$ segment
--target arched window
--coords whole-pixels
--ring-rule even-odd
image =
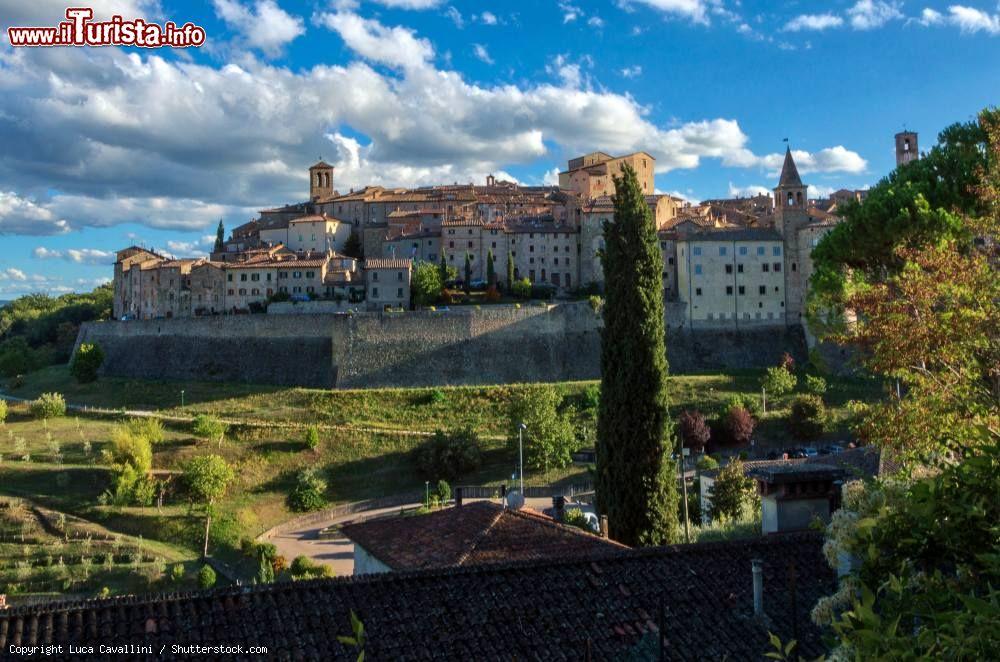
[[[787,206],[794,206],[795,202],[794,201],[794,197],[792,192],[789,192],[788,195],[787,202]]]
[[[802,199],[802,195],[801,191],[800,191],[796,193],[797,205],[801,206],[803,201]]]

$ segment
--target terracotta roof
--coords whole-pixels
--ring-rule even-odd
[[[859,447],[845,450],[842,453],[795,459],[753,460],[743,462],[745,474],[755,470],[786,466],[806,465],[811,464],[829,465],[844,470],[847,474],[847,479],[859,479],[875,477],[887,472],[891,472],[898,468],[897,464],[874,447]],[[718,470],[710,470],[701,474],[710,477],[717,475]]]
[[[326,214],[312,214],[292,219],[288,221],[289,224],[305,222],[321,222],[325,221],[341,223],[342,221]]]
[[[364,264],[364,269],[409,269],[412,265],[412,260],[407,258],[366,258]]]
[[[317,162],[317,163],[310,167],[310,170],[321,168],[332,168],[334,167],[322,160]]]
[[[778,242],[782,241],[782,236],[773,228],[736,228],[734,229],[708,229],[692,232],[685,232],[680,237],[679,241],[774,241]]]
[[[265,647],[274,659],[355,659],[357,652],[338,642],[337,636],[350,634],[349,614],[353,610],[364,624],[367,637],[366,660],[583,660],[589,650],[594,660],[654,659],[661,635],[665,660],[760,659],[768,647],[768,630],[788,641],[797,624],[800,655],[812,659],[825,652],[809,613],[818,598],[835,590],[835,577],[821,555],[822,537],[812,532],[735,541],[617,552],[600,557],[510,563],[227,588],[207,591],[19,607],[0,612],[0,649],[7,651],[10,645],[107,645],[124,644],[149,645],[157,652],[166,645],[165,660],[183,657],[171,652],[171,644],[196,642],[204,646],[240,643]],[[752,616],[752,559],[763,560],[763,605],[769,621],[764,624]],[[791,562],[796,569],[796,610],[792,612],[788,573]],[[651,648],[643,657],[633,654]]]
[[[506,510],[498,504],[486,501],[476,501],[460,507],[450,508],[422,516],[383,518],[341,527],[344,534],[376,558],[395,570],[407,570],[534,559],[559,558],[603,550],[624,549],[619,544],[559,523],[544,515],[527,510]]]

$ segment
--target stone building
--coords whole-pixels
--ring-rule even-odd
[[[905,130],[895,135],[895,143],[896,163],[897,167],[907,164],[919,158],[918,141],[918,133]]]
[[[366,299],[369,310],[382,310],[386,308],[398,308],[409,309],[410,303],[410,290],[412,266],[412,260],[400,258],[370,258],[365,260],[364,266],[366,289]]]
[[[567,171],[559,173],[559,187],[573,192],[587,200],[613,195],[615,191],[613,178],[621,176],[624,165],[630,165],[636,172],[643,192],[648,195],[652,195],[655,189],[654,182],[655,158],[645,152],[639,152],[619,157],[614,157],[603,152],[594,152],[569,161]]]

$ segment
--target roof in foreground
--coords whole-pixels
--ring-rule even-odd
[[[367,258],[364,262],[364,269],[409,269],[412,265],[412,260],[408,258]]]
[[[811,658],[823,652],[818,632],[809,619],[809,611],[819,597],[835,590],[835,577],[822,558],[820,535],[806,532],[727,542],[616,552],[600,558],[488,565],[220,589],[211,591],[20,607],[0,613],[0,650],[13,645],[86,644],[167,646],[163,659],[176,659],[169,646],[178,643],[263,645],[274,659],[355,659],[356,653],[337,641],[337,636],[350,634],[349,615],[352,609],[363,622],[367,636],[366,660],[581,660],[590,649],[593,659],[621,659],[637,648],[656,647],[657,632],[663,633],[665,659],[760,659],[768,647],[768,630],[788,641],[797,623],[800,654]],[[754,619],[751,559],[763,559],[764,607],[770,622]],[[797,578],[796,607],[793,618],[788,578],[789,563],[794,561]]]
[[[460,507],[448,508],[423,516],[382,518],[341,527],[344,534],[380,561],[397,570],[482,564],[519,560],[535,560],[558,558],[594,551],[612,551],[626,548],[617,543],[557,522],[550,518],[530,510],[510,510],[488,501],[476,501]]]

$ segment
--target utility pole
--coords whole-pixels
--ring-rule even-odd
[[[679,452],[680,460],[679,464],[683,495],[684,507],[684,524],[685,540],[687,544],[690,544],[689,518],[688,503],[685,469],[685,462],[683,441],[678,434],[679,444]]]
[[[523,471],[523,431],[527,429],[527,425],[522,422],[518,425],[519,439],[519,471],[520,489],[522,500],[525,494],[524,490]]]

